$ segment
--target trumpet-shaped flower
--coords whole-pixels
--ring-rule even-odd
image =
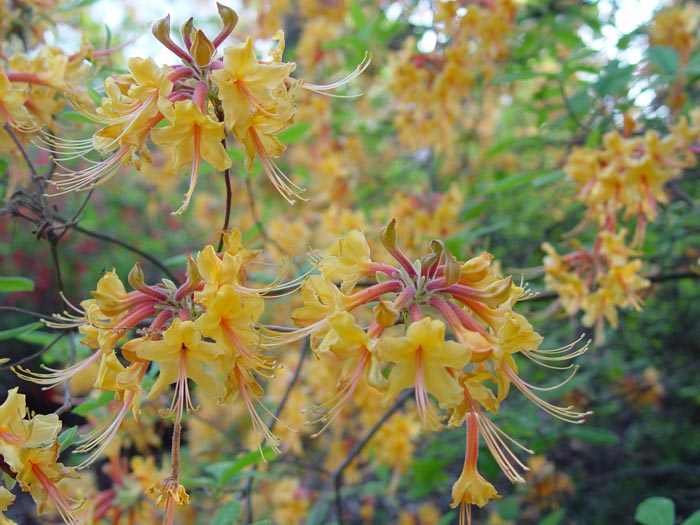
[[[217,398],[223,396],[224,388],[218,365],[218,360],[223,351],[217,344],[203,340],[201,334],[194,326],[193,321],[180,321],[177,317],[163,335],[163,340],[145,341],[136,347],[135,352],[140,358],[158,363],[160,367],[158,377],[148,394],[149,399],[155,398],[170,384],[176,383],[176,391],[172,406],[179,421],[185,409],[192,407],[187,380],[192,379],[206,395]]]
[[[428,394],[434,396],[442,408],[453,408],[463,400],[462,388],[450,372],[448,368],[461,369],[469,362],[470,354],[469,350],[459,343],[445,340],[445,324],[438,320],[426,317],[408,325],[405,337],[383,337],[376,345],[377,352],[382,360],[396,363],[389,374],[386,400],[394,398],[401,390],[415,386],[416,403],[423,423],[429,426],[435,426],[438,421],[432,420],[429,407]]]
[[[227,47],[224,51],[223,68],[211,72],[211,79],[218,88],[224,112],[224,120],[227,127],[233,129],[246,122],[251,114],[258,110],[271,115],[266,108],[274,104],[278,88],[296,67],[295,63],[269,62],[260,62],[256,57],[252,40],[248,37],[245,43],[237,46]]]
[[[163,108],[164,115],[171,125],[156,129],[151,132],[151,138],[155,144],[173,146],[173,156],[174,168],[177,172],[181,167],[188,164],[192,165],[189,189],[186,194],[182,207],[175,213],[180,213],[186,209],[195,187],[199,170],[200,159],[205,160],[218,170],[222,171],[231,167],[231,161],[222,142],[225,136],[224,124],[218,122],[210,115],[205,115],[199,107],[191,100],[176,101],[172,107]]]

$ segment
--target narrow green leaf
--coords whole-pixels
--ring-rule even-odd
[[[494,194],[530,183],[536,179],[551,174],[549,171],[535,171],[535,172],[515,174],[506,177],[495,183],[489,188],[486,191],[487,194]]]
[[[73,408],[72,412],[78,415],[83,416],[98,408],[106,405],[114,399],[114,392],[105,391],[100,393],[98,397],[90,399]]]
[[[95,122],[88,117],[79,113],[75,112],[66,111],[57,115],[57,118],[73,121],[92,124]]]
[[[523,71],[516,71],[497,76],[490,81],[495,84],[508,83],[516,81],[525,80],[542,77],[549,77],[553,76],[550,73],[534,71],[535,70],[527,70]]]
[[[100,94],[91,87],[87,85],[87,90],[89,95],[93,101],[96,105],[101,106],[102,104],[102,98]]]
[[[223,486],[246,467],[255,464],[274,459],[276,455],[273,449],[268,446],[262,447],[262,452],[257,450],[252,451],[233,461],[224,461],[208,465],[205,470],[217,479],[220,486]]]
[[[27,343],[39,345],[46,346],[54,342],[58,334],[54,333],[50,333],[41,331],[31,331],[17,336],[17,339]]]
[[[700,525],[700,510],[698,510],[691,515],[682,522],[681,525]]]
[[[312,123],[306,122],[293,125],[284,131],[278,134],[279,140],[284,144],[290,144],[296,142],[301,139],[311,126]]]
[[[358,31],[362,31],[365,27],[367,23],[367,19],[363,11],[361,4],[357,2],[351,2],[349,9],[349,14]]]
[[[77,434],[78,426],[73,426],[67,429],[66,429],[58,436],[58,440],[60,445],[59,453],[67,449],[75,440]]]
[[[22,335],[36,330],[44,326],[42,322],[35,322],[29,324],[6,330],[0,332],[0,340],[4,340],[13,339],[18,337]]]
[[[31,279],[23,277],[0,277],[0,292],[11,292],[34,291],[34,283]]]
[[[558,525],[561,521],[565,514],[565,509],[559,509],[549,514],[538,523],[538,525]]]
[[[237,500],[232,500],[221,507],[211,520],[211,525],[233,525],[241,513],[242,507],[241,503]]]
[[[593,445],[604,446],[608,446],[613,445],[619,442],[619,436],[613,432],[604,429],[589,427],[585,427],[578,426],[569,429],[567,433],[571,438],[580,440]]]
[[[640,503],[636,510],[635,516],[635,520],[643,525],[673,525],[675,520],[675,510],[673,501],[668,498],[662,497],[650,497]]]

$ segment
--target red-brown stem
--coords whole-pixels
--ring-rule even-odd
[[[193,101],[202,112],[204,114],[206,114],[206,103],[207,87],[206,83],[200,80],[197,83],[195,87],[193,97]]]
[[[182,427],[181,422],[177,421],[174,423],[171,450],[171,470],[170,477],[177,483],[179,476],[179,465],[180,461],[179,457],[180,451],[181,433]]]
[[[420,307],[417,303],[412,303],[409,307],[409,312],[411,319],[412,322],[418,322],[424,317],[422,311]]]
[[[477,466],[478,453],[479,449],[478,443],[479,437],[479,433],[478,424],[475,418],[476,416],[469,411],[466,415],[466,450],[464,468],[465,470],[469,469],[476,470]]]
[[[58,89],[58,87],[43,79],[35,73],[17,72],[13,72],[11,71],[6,73],[8,80],[15,82],[34,84],[56,89]]]
[[[429,303],[439,311],[447,322],[450,327],[455,334],[459,333],[462,329],[466,329],[470,331],[478,333],[487,338],[490,338],[488,332],[472,317],[456,305],[440,297],[434,296],[430,299]]]
[[[350,305],[348,309],[356,308],[354,307],[371,302],[377,299],[385,293],[398,292],[404,284],[396,280],[391,280],[371,286],[353,294],[348,297]]]

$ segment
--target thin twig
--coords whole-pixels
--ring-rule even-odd
[[[673,272],[666,274],[651,276],[646,279],[653,283],[661,283],[667,281],[686,279],[700,279],[700,272],[690,270],[690,271]],[[527,299],[527,302],[535,302],[556,299],[559,295],[553,291],[544,291],[538,293],[532,297]]]
[[[224,172],[224,178],[226,190],[226,198],[224,222],[217,250],[217,252],[221,252],[224,244],[224,234],[229,228],[230,218],[232,207],[232,189],[230,173],[230,169],[227,168]],[[225,138],[223,141],[224,147],[226,147]]]
[[[0,367],[0,370],[2,370],[23,364],[24,363],[30,361],[45,352],[51,349],[65,334],[65,332],[58,334],[54,340],[47,345],[41,348],[41,349],[34,353],[24,357],[18,361],[4,366]]]
[[[269,243],[276,247],[283,255],[286,250],[279,242],[269,236],[259,216],[255,202],[255,198],[252,184],[252,180],[248,178],[245,182],[246,191],[250,210],[251,216],[260,234],[264,241]],[[295,263],[298,268],[298,264]]]
[[[49,241],[51,255],[57,280],[59,295],[64,294],[65,290],[63,281],[58,252],[58,238],[52,236]]]
[[[361,452],[381,427],[394,413],[400,409],[413,394],[413,390],[407,390],[400,394],[394,403],[355,445],[350,451],[340,466],[335,469],[331,474],[320,495],[316,504],[316,509],[326,497],[332,486],[335,493],[335,507],[338,525],[343,525],[341,488],[344,471]],[[321,523],[325,516],[316,516],[315,511],[311,516],[309,520],[310,525],[317,523]]]
[[[54,320],[53,316],[39,313],[24,309],[12,306],[4,306],[0,305],[0,310],[2,310],[14,312],[32,316],[41,319],[50,320]]]
[[[144,251],[120,239],[105,234],[90,230],[79,225],[78,223],[72,226],[75,230],[88,236],[116,244],[144,258],[159,269],[169,277],[176,285],[180,284],[179,279],[164,265],[157,259]]]

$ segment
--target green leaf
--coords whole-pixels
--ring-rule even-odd
[[[687,74],[692,76],[700,74],[700,53],[696,52],[692,54],[692,55],[688,63],[682,70],[683,73]]]
[[[675,510],[673,501],[668,498],[662,497],[650,497],[640,503],[636,510],[635,516],[635,520],[643,525],[673,525],[675,520]]]
[[[634,72],[633,66],[621,66],[618,60],[612,60],[604,67],[598,79],[593,86],[599,95],[619,95],[623,92],[627,93],[627,88]]]
[[[358,31],[362,31],[367,24],[367,19],[363,11],[361,4],[356,2],[351,2],[349,9],[349,14],[352,20]]]
[[[651,46],[648,50],[648,58],[650,62],[665,74],[670,76],[675,75],[679,67],[680,59],[678,51],[670,47],[662,46]]]
[[[42,322],[35,322],[25,325],[21,326],[11,329],[0,331],[0,341],[5,340],[17,338],[22,335],[36,330],[44,326]]]
[[[88,117],[79,113],[75,112],[66,111],[57,115],[57,118],[84,123],[94,124],[94,121]]]
[[[584,88],[577,91],[571,95],[568,99],[568,106],[573,114],[577,116],[586,112],[591,108],[590,100],[587,88]]]
[[[101,106],[102,104],[102,98],[101,96],[96,90],[89,86],[86,87],[86,88],[90,97],[96,105]]]
[[[613,445],[619,442],[619,436],[613,432],[605,429],[596,428],[588,426],[577,426],[579,427],[570,428],[567,433],[570,438],[577,439],[593,445],[604,446],[608,446]]]
[[[211,520],[211,525],[233,525],[241,513],[242,507],[241,503],[237,500],[232,500],[221,507]]]
[[[284,131],[278,134],[278,139],[284,144],[288,144],[296,142],[301,139],[311,126],[312,123],[306,122],[293,125]]]
[[[252,451],[233,461],[224,461],[208,465],[205,469],[208,473],[215,477],[219,485],[223,486],[246,467],[255,464],[269,461],[275,458],[276,454],[271,447],[266,446],[259,450]]]
[[[494,194],[530,183],[544,176],[551,176],[553,172],[547,171],[535,171],[535,172],[515,174],[506,177],[493,184],[490,188],[486,189],[486,194]]]
[[[184,254],[179,254],[168,258],[163,261],[163,265],[170,268],[175,267],[182,267],[186,266],[187,262],[187,256]]]
[[[23,277],[0,277],[0,292],[11,292],[34,291],[34,283],[31,279]]]
[[[510,521],[511,520],[517,520],[520,515],[520,509],[519,500],[517,496],[509,496],[504,498],[499,502],[497,503],[497,507],[498,515],[504,520]]]
[[[700,525],[700,510],[698,510],[691,515],[682,522],[681,525]]]
[[[114,399],[114,392],[104,391],[98,397],[90,399],[73,408],[71,412],[81,416],[85,416],[92,411],[98,408],[106,405]]]
[[[73,426],[63,431],[58,437],[60,447],[59,453],[67,449],[75,440],[77,434],[78,426]]]
[[[514,81],[525,80],[534,78],[538,78],[543,76],[548,77],[552,77],[553,75],[549,73],[535,71],[533,70],[525,70],[523,71],[516,71],[497,76],[492,79],[491,82],[496,84],[505,83],[509,83]]]
[[[538,523],[538,525],[558,525],[561,521],[565,514],[565,509],[559,509],[549,514]]]
[[[17,336],[17,339],[27,343],[45,346],[52,344],[57,337],[57,334],[40,331],[31,331]]]

